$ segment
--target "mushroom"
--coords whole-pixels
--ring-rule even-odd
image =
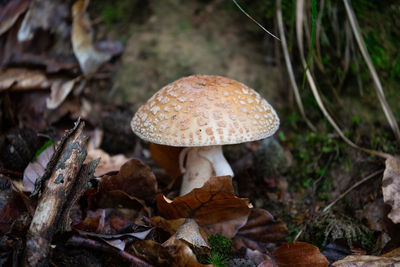
[[[274,134],[279,127],[279,119],[273,107],[255,91],[240,82],[220,76],[196,75],[182,78],[164,87],[149,99],[147,103],[139,108],[132,120],[131,125],[133,132],[144,140],[158,144],[173,146],[185,147],[180,154],[180,164],[183,178],[180,195],[184,195],[194,189],[202,186],[212,176],[220,176],[229,175],[233,176],[233,172],[222,152],[221,145],[235,144],[263,139]]]

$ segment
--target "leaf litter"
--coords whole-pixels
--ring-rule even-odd
[[[250,199],[237,197],[231,177],[212,177],[203,187],[195,189],[188,194],[170,200],[165,196],[174,196],[181,175],[178,163],[180,149],[150,144],[149,150],[152,160],[147,157],[147,146],[136,142],[135,153],[115,154],[101,146],[102,139],[95,145],[89,146],[78,177],[83,174],[90,180],[78,186],[83,194],[69,197],[71,204],[61,216],[62,229],[57,229],[57,234],[65,234],[54,239],[51,247],[55,259],[65,259],[64,252],[71,248],[84,248],[91,252],[102,251],[106,255],[117,255],[121,260],[139,266],[212,266],[207,262],[202,261],[200,254],[211,256],[216,249],[208,240],[221,234],[232,241],[231,255],[226,258],[229,266],[327,266],[328,260],[315,246],[302,242],[285,242],[289,232],[288,225],[268,212]],[[113,68],[110,59],[121,54],[123,47],[119,42],[109,41],[96,42],[92,24],[87,15],[88,1],[76,1],[72,10],[62,1],[49,2],[44,12],[38,6],[39,1],[30,1],[11,0],[0,13],[0,56],[2,68],[0,74],[0,93],[9,94],[16,104],[11,108],[16,118],[13,126],[28,125],[36,129],[35,134],[47,134],[54,130],[54,140],[59,140],[64,131],[71,127],[71,122],[81,116],[88,121],[84,134],[89,137],[94,128],[101,127],[102,112],[96,106],[97,97],[86,93],[109,81],[105,78],[96,79],[96,75],[106,64],[105,73]],[[38,199],[27,197],[34,189],[36,181],[46,175],[46,171],[54,167],[49,163],[55,150],[51,145],[35,159],[29,158],[22,176],[17,170],[5,170],[2,162],[0,179],[7,182],[0,198],[0,228],[2,235],[0,242],[0,264],[16,263],[24,248],[24,238],[37,205],[45,191],[41,191]],[[375,216],[365,216],[371,228],[382,235],[381,251],[399,243],[395,236],[400,221],[399,212],[399,159],[391,156],[386,161],[386,169],[382,180],[383,203],[373,202],[364,209]],[[355,255],[339,258],[355,252],[346,250],[335,242],[327,245],[324,250],[332,248],[343,253],[334,257],[334,266],[389,266],[399,261],[398,249],[380,256]],[[255,160],[250,152],[247,158],[249,167]],[[67,31],[73,20],[72,39]],[[117,112],[120,107],[108,106],[109,110]],[[163,175],[173,182],[166,186]],[[286,201],[291,198],[284,187]],[[263,177],[264,182],[275,180],[269,177]],[[109,116],[112,125],[116,125],[113,116]],[[99,158],[101,163],[96,167],[94,160]],[[32,40],[39,36],[42,40],[36,43]],[[57,51],[64,51],[61,57],[55,55]],[[120,139],[132,137],[124,134]],[[388,212],[381,212],[383,208],[387,209],[390,205]],[[241,166],[239,158],[235,166]],[[242,173],[247,171],[242,167]]]

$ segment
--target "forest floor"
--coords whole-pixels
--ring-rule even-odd
[[[229,1],[119,1],[117,5],[110,1],[91,1],[89,6],[74,4],[75,12],[71,12],[72,3],[67,4],[57,1],[44,10],[22,1],[7,12],[16,20],[3,32],[8,17],[0,12],[0,62],[3,67],[0,74],[0,165],[1,171],[0,214],[0,265],[24,264],[33,265],[40,263],[64,266],[90,265],[95,266],[200,266],[209,264],[235,266],[295,266],[297,257],[314,266],[325,266],[349,255],[375,255],[377,264],[398,262],[400,241],[399,195],[400,163],[394,158],[385,159],[365,153],[346,144],[323,116],[307,85],[300,89],[307,116],[318,130],[309,129],[298,111],[279,42],[265,34]],[[203,204],[193,192],[178,198],[181,176],[178,163],[180,149],[146,143],[133,134],[130,123],[136,110],[161,88],[177,79],[193,74],[221,75],[240,81],[259,92],[277,111],[282,124],[276,134],[268,139],[224,147],[224,153],[235,174],[234,179],[210,180],[210,188],[204,187],[195,192],[208,200]],[[357,144],[393,155],[399,152],[399,145],[379,105],[372,82],[361,74],[363,88],[356,87],[357,77],[349,74],[341,88],[335,88],[329,81],[328,71],[319,75],[323,98],[328,110],[345,130],[345,134]],[[400,94],[394,89],[397,79],[395,57],[382,56],[394,69],[388,77],[382,66],[378,74],[388,78],[383,82],[396,119],[400,114]],[[95,41],[107,40],[101,51],[109,55],[106,60],[94,59],[86,70],[76,60],[71,44],[88,44],[82,52],[89,58],[95,54],[92,41],[86,37],[95,32]],[[21,44],[17,39],[23,26],[35,35]],[[301,88],[303,72],[300,64],[295,62],[296,77]],[[33,14],[27,24],[23,23],[27,10]],[[60,183],[53,187],[49,182],[54,175]],[[61,173],[73,177],[71,181],[59,179]],[[367,262],[370,258],[355,258],[354,262]],[[93,29],[87,26],[86,11]],[[220,198],[232,204],[225,207]],[[333,63],[326,59],[326,66],[331,67]],[[264,22],[271,22],[266,18],[257,18]],[[72,27],[72,21],[81,28]],[[170,203],[163,196],[175,201]],[[381,256],[394,250],[393,254]]]

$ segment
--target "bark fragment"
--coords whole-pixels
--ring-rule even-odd
[[[29,229],[27,235],[24,263],[25,266],[35,266],[43,262],[49,252],[52,239],[54,234],[69,229],[69,211],[74,202],[79,198],[84,191],[88,181],[93,176],[94,170],[98,163],[98,159],[83,166],[86,155],[87,138],[83,134],[84,123],[78,121],[73,129],[65,135],[49,163],[45,173],[40,181],[40,185],[36,187],[36,191],[40,196],[38,204]]]

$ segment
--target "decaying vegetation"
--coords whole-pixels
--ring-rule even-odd
[[[91,1],[7,0],[0,4],[0,266],[87,266],[299,266],[391,266],[398,263],[400,255],[400,162],[399,155],[400,81],[400,7],[397,1],[342,0],[208,1],[159,0],[151,1]],[[236,176],[212,177],[201,187],[179,196],[182,174],[178,162],[182,148],[146,143],[135,136],[131,129],[131,120],[138,107],[166,84],[193,73],[226,76],[249,85],[267,99],[277,111],[281,124],[273,138],[224,147],[224,153]]]

